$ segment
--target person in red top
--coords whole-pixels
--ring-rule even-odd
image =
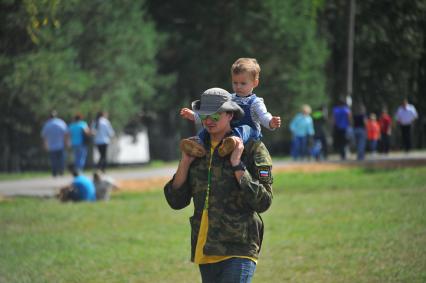
[[[392,131],[392,119],[390,115],[389,115],[386,107],[383,107],[381,115],[379,121],[381,136],[380,140],[381,142],[381,147],[382,151],[385,155],[389,153],[390,145],[390,138]]]
[[[371,113],[368,120],[366,125],[367,133],[367,138],[370,150],[373,155],[376,154],[378,141],[380,137],[380,126],[376,118],[376,114],[372,113]]]

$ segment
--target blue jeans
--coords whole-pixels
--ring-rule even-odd
[[[203,283],[251,283],[256,267],[256,263],[249,259],[243,258],[231,258],[217,263],[207,264],[200,264],[199,267]]]
[[[52,169],[52,175],[55,176],[59,175],[63,175],[65,166],[65,151],[66,150],[63,149],[59,150],[49,151],[50,160]]]
[[[366,132],[365,128],[354,128],[354,133],[356,146],[357,152],[357,160],[364,160],[365,156],[366,140]]]
[[[371,153],[376,153],[377,149],[377,147],[378,141],[376,140],[369,140],[369,144]]]
[[[87,147],[84,145],[80,145],[76,146],[73,146],[74,158],[74,165],[76,170],[81,171],[84,169],[87,155]]]
[[[308,141],[308,137],[306,136],[296,136],[293,138],[293,142],[292,147],[293,145],[292,151],[292,155],[293,159],[297,160],[298,159],[302,159],[306,157],[307,157],[308,150],[307,149]]]

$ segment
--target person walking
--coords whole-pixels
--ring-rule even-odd
[[[303,159],[308,156],[308,144],[309,140],[314,134],[313,121],[310,115],[311,111],[311,106],[304,104],[301,109],[301,112],[295,115],[295,117],[291,120],[290,125],[290,129],[292,133],[293,137],[293,143],[292,156],[294,160]]]
[[[375,154],[376,156],[377,151],[377,147],[380,136],[380,126],[377,120],[376,114],[372,113],[371,113],[368,120],[366,124],[367,133],[367,137],[370,151],[374,157]]]
[[[68,139],[67,126],[65,122],[61,119],[57,117],[57,111],[53,110],[50,115],[50,117],[45,123],[42,128],[41,135],[44,141],[44,148],[48,151],[50,159],[52,176],[54,177],[63,175],[65,167],[65,162],[66,156],[65,147],[68,143]]]
[[[96,167],[104,173],[107,165],[107,154],[108,146],[111,142],[111,138],[115,135],[115,133],[108,118],[108,114],[102,111],[97,113],[96,119],[92,126],[92,132],[94,136],[94,144],[96,145],[99,155],[99,159]]]
[[[408,103],[408,99],[404,99],[401,106],[397,110],[396,115],[396,120],[400,126],[402,139],[402,146],[404,150],[408,153],[411,149],[412,145],[411,136],[412,126],[414,122],[418,117],[416,109],[413,105]]]
[[[312,148],[312,154],[314,158],[318,161],[322,159],[328,159],[327,129],[327,109],[324,105],[312,113],[313,124],[314,128],[314,144]]]
[[[390,139],[392,132],[392,119],[390,115],[389,116],[388,111],[386,107],[383,107],[381,115],[379,119],[379,122],[381,134],[380,142],[381,146],[381,150],[384,154],[388,154],[390,149]]]
[[[91,135],[87,122],[84,121],[82,115],[79,113],[77,113],[74,118],[74,121],[69,125],[68,129],[70,137],[71,142],[71,146],[74,154],[74,168],[78,171],[82,172],[85,166],[88,148],[87,149],[86,139]]]
[[[365,154],[367,138],[366,126],[367,120],[366,108],[365,108],[364,104],[360,103],[357,103],[354,105],[353,124],[355,142],[357,153],[357,160],[361,161],[365,159]]]
[[[341,160],[345,160],[347,155],[348,135],[348,131],[351,125],[351,112],[345,101],[341,98],[338,103],[333,109],[333,122],[334,126],[333,133],[333,141],[335,149],[339,153]]]
[[[218,154],[218,148],[226,137],[231,134],[231,121],[242,117],[245,113],[236,103],[231,100],[231,95],[225,90],[217,88],[207,90],[201,95],[201,99],[193,103],[193,110],[200,115],[203,125],[207,129],[208,133],[203,143],[206,147],[206,155],[202,157],[193,157],[183,151],[176,173],[164,188],[165,198],[172,209],[182,209],[188,206],[192,200],[194,207],[194,215],[190,218],[191,228],[191,261],[199,265],[199,269],[203,283],[221,282],[251,282],[255,271],[263,238],[264,224],[259,214],[267,210],[272,202],[272,160],[266,147],[261,141],[252,139],[244,145],[241,138],[237,138],[237,144],[231,154],[223,157]]]

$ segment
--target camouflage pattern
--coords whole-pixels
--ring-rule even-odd
[[[230,255],[247,256],[258,258],[263,236],[263,223],[258,213],[264,212],[270,207],[272,200],[272,185],[273,179],[271,174],[272,162],[269,152],[261,141],[251,141],[246,144],[241,160],[246,164],[247,168],[239,183],[232,170],[229,156],[221,158],[215,149],[212,159],[210,196],[208,202],[209,223],[206,243],[203,250],[205,255]],[[207,156],[200,158],[196,158],[191,164],[186,182],[179,188],[173,190],[172,185],[173,179],[168,182],[164,189],[166,200],[173,209],[181,209],[189,205],[192,198],[194,205],[194,215],[190,218],[191,230],[191,258],[193,262],[195,250],[208,184],[208,166],[211,151],[207,150]]]

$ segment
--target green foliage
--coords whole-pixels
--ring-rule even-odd
[[[145,11],[144,1],[93,1],[28,0],[24,1],[0,1],[0,126],[1,136],[0,143],[5,153],[0,168],[18,170],[21,164],[27,162],[30,155],[34,162],[34,153],[40,152],[40,128],[52,109],[58,110],[60,116],[69,122],[76,112],[82,113],[89,122],[95,117],[95,113],[102,110],[108,111],[112,123],[119,134],[130,121],[139,121],[139,115],[145,107],[153,98],[158,88],[168,89],[173,80],[173,74],[164,75],[158,74],[156,58],[158,50],[164,41],[164,36],[157,32],[152,20],[148,17]]]
[[[264,2],[270,17],[270,30],[274,30],[273,37],[275,48],[282,58],[281,60],[272,61],[268,67],[272,67],[275,71],[275,75],[272,78],[274,84],[280,85],[286,99],[286,114],[298,112],[301,104],[308,103],[314,108],[319,106],[328,104],[328,101],[325,90],[325,82],[324,69],[328,54],[326,43],[318,32],[317,21],[318,10],[322,7],[321,1],[313,1],[309,0],[299,1],[276,1],[273,0]]]
[[[361,101],[367,105],[369,111],[379,112],[383,105],[387,105],[392,114],[401,102],[403,97],[408,97],[416,106],[420,113],[424,111],[426,105],[423,98],[426,87],[426,58],[425,47],[426,6],[424,1],[413,0],[403,1],[356,1],[355,33],[354,48],[354,70],[353,93],[354,99]],[[343,66],[345,65],[347,33],[347,21],[348,16],[344,13],[347,1],[334,0],[328,2],[328,11],[323,14],[330,32],[328,41],[333,52],[336,56],[331,63],[332,66],[340,66],[328,74],[331,85],[336,80],[345,81],[344,77],[345,73]],[[332,90],[337,98],[343,87]]]
[[[10,95],[15,99],[19,99],[33,115],[38,120],[43,120],[51,109],[56,109],[61,113],[70,115],[80,109],[80,102],[85,91],[90,87],[91,83],[90,77],[76,66],[76,54],[71,50],[65,50],[61,52],[49,52],[41,49],[41,51],[24,55],[15,59],[13,71],[9,75],[4,78],[5,85],[10,91]]]
[[[265,223],[265,238],[253,282],[407,282],[420,283],[426,280],[424,268],[426,262],[425,213],[426,189],[424,183],[425,167],[407,169],[381,170],[369,172],[361,170],[346,170],[322,173],[293,173],[275,174],[274,199],[271,208],[262,215]],[[190,246],[189,242],[190,232],[188,218],[192,213],[192,207],[177,212],[169,208],[160,187],[158,191],[143,193],[128,193],[114,194],[110,202],[63,204],[55,200],[21,198],[0,200],[0,282],[198,282],[200,278],[197,267],[189,262]]]
[[[321,1],[254,1],[249,2],[233,1],[196,1],[182,0],[173,2],[149,1],[149,10],[161,30],[169,34],[167,45],[160,52],[160,64],[170,71],[178,74],[176,88],[170,93],[159,93],[159,99],[168,105],[169,111],[164,115],[171,122],[183,128],[188,125],[187,121],[169,119],[168,115],[174,115],[177,119],[179,107],[190,107],[190,102],[198,98],[203,90],[216,86],[232,91],[230,80],[230,66],[239,57],[256,57],[261,66],[260,85],[254,92],[264,99],[268,109],[272,114],[282,116],[285,124],[304,102],[315,106],[328,103],[325,88],[324,66],[328,55],[327,47],[317,27],[317,12],[323,5]],[[283,136],[275,131],[273,138],[280,140]],[[185,132],[181,130],[178,135],[186,136]],[[266,134],[266,142],[273,137]]]
[[[183,136],[194,135],[194,125],[179,118],[179,109],[190,105],[205,89],[216,86],[231,90],[229,69],[232,63],[239,57],[256,57],[261,65],[260,85],[254,92],[264,99],[269,112],[282,117],[284,127],[272,133],[265,130],[264,140],[267,145],[283,144],[290,134],[285,126],[299,109],[301,104],[310,104],[313,108],[329,104],[346,91],[347,15],[348,1],[336,0],[205,1],[180,0],[172,1],[141,0],[137,1],[65,0],[1,0],[0,5],[0,129],[6,129],[1,142],[19,156],[27,144],[21,144],[21,140],[34,140],[39,137],[39,129],[50,109],[57,108],[67,121],[79,110],[90,120],[98,110],[107,110],[115,127],[119,133],[129,121],[136,121],[142,115],[150,129],[151,149],[155,158],[170,159],[177,158],[174,142]],[[404,95],[410,97],[421,114],[426,108],[426,100],[422,99],[426,89],[425,15],[426,5],[421,0],[393,1],[356,1],[353,96],[368,105],[368,111],[378,111],[383,104],[388,104],[390,113],[395,110]]]
[[[7,75],[2,78],[10,99],[17,100],[26,107],[37,121],[41,121],[51,109],[56,108],[63,117],[71,117],[75,112],[79,111],[86,115],[101,110],[106,110],[110,112],[113,124],[120,129],[142,109],[142,104],[147,102],[154,95],[157,78],[155,56],[161,42],[153,24],[146,16],[141,2],[129,1],[81,1],[77,0],[64,2],[63,1],[26,1],[21,5],[17,5],[16,16],[20,16],[26,25],[26,33],[32,43],[27,50],[14,56],[11,64],[1,65]],[[14,46],[7,46],[9,52],[13,52]]]

